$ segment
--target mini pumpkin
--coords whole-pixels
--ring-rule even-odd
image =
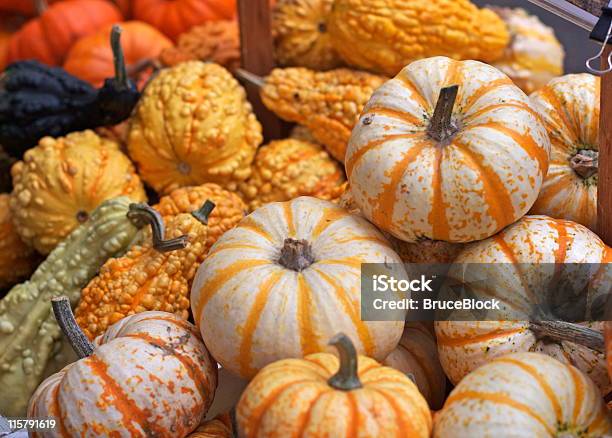
[[[287,201],[300,196],[312,196],[317,198],[329,200],[337,198],[345,179],[343,170],[320,145],[292,139],[274,141],[260,148],[257,153],[254,161],[252,174],[248,180],[239,185],[239,191],[248,204],[251,211],[269,202],[282,201]]]
[[[71,47],[78,39],[91,34],[105,26],[122,21],[121,12],[110,2],[102,0],[71,0],[54,3],[47,9],[41,9],[39,18],[33,18],[12,36],[9,46],[7,59],[9,63],[20,60],[35,59],[49,65],[62,65],[65,57]],[[112,71],[107,77],[112,76]]]
[[[135,19],[145,22],[158,29],[174,41],[183,33],[195,26],[210,21],[228,20],[234,18],[236,11],[236,0],[132,0],[132,13]]]
[[[240,66],[240,41],[237,20],[212,21],[194,27],[179,36],[177,44],[173,47],[164,49],[160,54],[159,59],[166,66],[173,66],[186,61],[196,60],[214,62],[232,71]]]
[[[533,109],[526,95],[503,74],[491,66],[475,61],[456,61],[442,56],[413,62],[377,90],[367,104],[350,139],[345,165],[353,197],[365,216],[383,230],[404,241],[415,242],[424,238],[459,243],[487,238],[522,217],[534,204],[548,168],[550,141],[538,114]]]
[[[430,436],[432,425],[431,414],[426,402],[412,381],[402,373],[392,368],[386,367],[368,357],[358,356],[348,336],[339,334],[329,342],[338,349],[339,358],[329,353],[310,354],[303,359],[287,359],[275,362],[264,368],[249,384],[238,403],[236,417],[240,436],[252,438],[300,436],[311,437],[320,436],[356,438],[397,437],[425,438]]]
[[[298,123],[307,127],[318,142],[325,146],[329,153],[339,161],[344,162],[346,149],[351,132],[363,108],[374,91],[385,82],[386,78],[363,72],[352,71],[347,69],[338,69],[325,72],[318,72],[303,68],[286,68],[284,69],[274,69],[265,79],[261,92],[261,97],[266,107],[285,120]]]
[[[103,265],[98,275],[82,290],[81,299],[75,311],[76,319],[87,337],[92,339],[101,334],[111,325],[129,315],[146,311],[157,310],[172,313],[185,320],[188,318],[189,296],[192,281],[197,268],[206,256],[207,222],[208,216],[214,205],[209,200],[198,210],[191,214],[180,214],[168,221],[166,230],[160,214],[144,204],[139,210],[132,212],[132,216],[154,225],[152,240],[132,247],[124,256],[111,259]],[[165,231],[169,241],[163,241]]]
[[[90,35],[80,39],[68,52],[63,67],[69,73],[97,87],[101,86],[107,78],[113,76],[115,67],[112,49],[108,43],[112,27],[107,26]],[[172,42],[157,30],[145,23],[136,21],[121,22],[122,31],[121,42],[128,75],[134,79],[141,63],[157,58],[162,50],[172,46]]]
[[[569,75],[554,79],[546,86],[531,96],[532,103],[541,115],[551,140],[551,157],[549,169],[538,198],[531,211],[532,214],[543,214],[558,218],[571,220],[582,224],[594,230],[597,218],[597,199],[600,97],[600,79],[595,76],[586,73]]]
[[[132,118],[128,138],[128,153],[137,164],[141,177],[159,193],[168,193],[178,187],[197,185],[209,182],[218,183],[231,190],[240,182],[248,178],[256,149],[262,141],[261,126],[254,116],[244,90],[225,68],[215,64],[198,61],[189,61],[161,71],[147,86]]]
[[[479,368],[464,378],[451,392],[442,410],[437,413],[434,419],[434,438],[469,438],[484,436],[548,437],[596,437],[609,436],[612,432],[612,420],[594,383],[579,369],[538,353],[517,353],[501,357]]]
[[[300,197],[291,201],[270,203],[258,209],[240,222],[237,227],[225,233],[212,248],[196,274],[191,293],[192,313],[212,354],[222,366],[244,378],[251,378],[263,367],[273,361],[289,357],[300,357],[325,350],[324,342],[339,329],[344,330],[352,337],[359,351],[382,360],[395,348],[401,336],[404,321],[362,321],[360,317],[360,271],[362,263],[389,263],[394,276],[399,279],[406,275],[398,257],[381,234],[368,222],[329,202],[309,197]],[[279,337],[279,326],[284,336]]]
[[[33,247],[42,254],[47,254],[80,223],[86,222],[91,212],[103,201],[117,196],[126,195],[138,202],[146,199],[142,184],[130,161],[120,150],[118,144],[98,137],[93,131],[88,130],[69,134],[65,137],[54,138],[46,137],[41,140],[38,146],[26,152],[23,161],[17,162],[11,169],[14,187],[10,201],[10,205],[16,230],[25,243]]]
[[[0,290],[9,287],[30,276],[37,265],[39,258],[33,249],[24,244],[15,231],[11,218],[11,213],[9,209],[9,200],[10,196],[7,194],[0,194]]]
[[[563,47],[556,37],[552,28],[543,24],[537,16],[528,13],[522,8],[489,8],[501,17],[506,24],[510,35],[510,42],[503,52],[503,56],[491,63],[495,67],[510,77],[525,93],[529,94],[544,86],[552,79],[563,74],[563,62],[565,53]]]
[[[43,381],[31,398],[28,410],[28,417],[55,417],[58,426],[51,432],[44,432],[45,437],[79,436],[83,435],[147,437],[152,435],[167,438],[185,436],[197,427],[211,404],[217,382],[217,368],[201,340],[196,328],[186,321],[166,312],[145,312],[125,318],[110,327],[104,335],[91,344],[80,330],[70,310],[68,299],[64,297],[53,299],[54,314],[80,359]]]
[[[275,56],[280,65],[287,66],[298,66],[305,67],[315,70],[327,70],[340,67],[343,63],[333,46],[328,30],[327,22],[331,12],[333,0],[279,0],[273,9],[272,22],[272,30],[275,46]]]
[[[222,414],[210,420],[205,421],[196,428],[192,433],[187,436],[187,438],[234,438],[230,415],[228,414]]]
[[[396,349],[384,360],[383,364],[403,372],[413,379],[420,392],[426,399],[431,409],[441,409],[446,395],[446,377],[439,361],[435,337],[431,330],[422,322],[407,322],[401,339]]]
[[[572,222],[541,216],[526,216],[493,237],[467,246],[457,257],[448,274],[449,278],[462,278],[462,272],[470,271],[469,277],[479,278],[476,266],[490,267],[493,263],[499,268],[487,269],[486,287],[469,286],[473,292],[498,299],[504,304],[495,317],[483,322],[465,319],[436,321],[435,327],[441,364],[450,380],[455,384],[473,370],[497,357],[510,353],[525,351],[542,352],[577,367],[595,382],[603,394],[607,394],[612,388],[607,372],[603,343],[601,316],[602,299],[608,294],[605,284],[610,274],[607,268],[612,260],[612,251],[592,232],[583,226]],[[558,293],[560,301],[552,301],[546,295],[551,286],[560,291],[570,280],[576,290],[585,290],[582,300]],[[596,264],[587,272],[576,271],[576,264]],[[546,269],[549,264],[568,267],[564,270]],[[577,324],[562,321],[570,318],[574,321],[596,321]],[[564,309],[564,302],[571,306],[571,313]]]
[[[207,253],[211,246],[228,230],[237,225],[246,213],[247,207],[238,195],[224,189],[215,183],[208,183],[198,186],[186,187],[177,189],[162,197],[158,204],[154,205],[155,209],[160,212],[166,222],[174,216],[184,213],[191,213],[200,208],[208,199],[214,203],[215,207],[208,216],[207,227],[208,231],[207,236],[205,253]]]
[[[418,59],[436,56],[444,56],[456,59],[472,59],[490,62],[500,58],[510,39],[505,23],[491,10],[477,8],[470,0],[412,0],[408,2],[399,0],[335,0],[329,20],[329,30],[334,46],[345,62],[358,68],[390,76],[397,75],[404,66]]]

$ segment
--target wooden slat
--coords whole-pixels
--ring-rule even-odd
[[[573,4],[586,11],[598,17],[602,14],[601,8],[607,5],[609,0],[567,0],[568,2]]]
[[[238,0],[238,11],[240,30],[242,68],[252,73],[262,76],[267,75],[275,66],[271,28],[271,18],[269,0]],[[286,137],[288,132],[288,126],[265,107],[261,101],[257,87],[250,85],[245,85],[249,100],[253,106],[256,116],[263,126],[265,139],[268,140]]]
[[[608,73],[601,78],[601,99],[600,120],[599,143],[598,197],[598,234],[604,241],[607,245],[612,246],[612,73]],[[612,50],[612,48],[609,44],[602,58],[602,68],[607,68],[607,57]]]

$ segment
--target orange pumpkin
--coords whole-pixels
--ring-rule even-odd
[[[36,12],[35,1],[29,0],[0,0],[0,11],[18,14],[25,16],[33,16]],[[62,0],[47,0],[47,3],[54,3]]]
[[[225,413],[218,416],[211,420],[203,421],[187,438],[233,438],[231,419],[229,414]]]
[[[67,55],[64,69],[75,76],[92,84],[97,87],[103,85],[104,79],[114,76],[114,64],[112,50],[109,44],[111,25],[94,34],[80,40],[74,45]],[[128,71],[133,73],[142,62],[156,58],[163,49],[172,46],[172,42],[155,29],[145,23],[134,21],[122,23],[122,33],[121,42]]]
[[[50,65],[61,65],[71,47],[79,39],[95,32],[102,27],[123,20],[119,9],[111,3],[103,0],[72,0],[55,3],[41,12],[40,16],[32,19],[13,35],[10,41],[7,62],[29,59],[35,59]]]
[[[134,18],[150,24],[175,41],[181,33],[188,31],[192,27],[210,21],[215,21],[234,18],[236,10],[236,0],[133,0],[132,9]]]

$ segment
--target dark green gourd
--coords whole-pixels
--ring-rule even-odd
[[[102,87],[97,89],[57,67],[51,67],[32,60],[16,62],[10,65],[0,77],[0,143],[10,155],[20,158],[27,149],[35,146],[43,136],[59,137],[69,133],[118,123],[128,118],[140,96],[136,87],[128,78],[120,42],[121,27],[114,25],[111,34],[111,44],[115,61],[115,77],[107,79]]]

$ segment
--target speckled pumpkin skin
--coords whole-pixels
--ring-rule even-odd
[[[333,4],[333,0],[279,0],[274,7],[272,18],[272,29],[275,45],[275,56],[280,65],[287,66],[299,66],[321,71],[339,67],[344,63],[333,46],[327,23]]]
[[[490,8],[503,19],[507,26],[510,34],[510,42],[503,52],[503,56],[491,64],[509,76],[525,93],[529,94],[544,86],[552,79],[563,74],[563,62],[565,53],[562,45],[555,36],[553,29],[543,24],[537,16],[528,14],[524,9],[518,8],[514,9],[508,8]]]
[[[340,186],[345,182],[344,172],[338,163],[332,159],[329,155],[321,146],[303,141],[292,139],[285,139],[272,142],[260,148],[256,154],[251,177],[239,186],[240,193],[248,203],[250,212],[269,202],[287,201],[300,196],[311,196],[322,199],[329,200],[337,198],[341,190]]]
[[[76,320],[87,336],[92,339],[101,334],[111,325],[129,315],[146,311],[157,310],[172,313],[185,320],[189,317],[189,293],[196,270],[207,254],[207,227],[190,214],[179,214],[166,223],[166,240],[187,234],[189,241],[186,248],[168,252],[159,252],[154,247],[149,237],[144,244],[132,247],[123,257],[110,259],[101,269],[99,274],[82,290],[81,299],[75,311]]]
[[[595,76],[585,73],[568,75],[554,79],[542,89],[531,95],[531,101],[542,117],[551,141],[551,157],[549,169],[539,196],[530,213],[539,214],[575,221],[595,230],[597,215],[597,187],[598,177],[597,173],[587,178],[583,178],[570,167],[570,161],[579,150],[599,151],[599,127],[601,79]]]
[[[278,116],[285,120],[298,123],[307,127],[317,141],[322,144],[335,159],[344,162],[347,145],[353,128],[364,106],[374,91],[385,82],[386,78],[368,73],[342,69],[320,72],[303,68],[286,68],[284,69],[275,69],[266,77],[265,84],[261,90],[261,97],[264,104]]]
[[[519,353],[501,357],[481,367],[467,376],[453,389],[442,410],[437,413],[434,419],[434,438],[511,437],[578,437],[592,438],[608,436],[612,433],[612,420],[595,385],[586,375],[573,366],[564,364],[548,356],[536,353]]]
[[[421,394],[425,397],[431,409],[441,409],[446,395],[446,377],[440,363],[438,355],[435,336],[425,324],[420,322],[406,322],[403,334],[397,348],[384,360],[383,364],[398,370],[406,374],[411,374]]]
[[[126,217],[129,205],[133,201],[125,196],[103,202],[92,214],[89,221],[75,229],[64,241],[59,244],[36,270],[29,280],[12,288],[0,302],[0,386],[4,392],[0,400],[0,413],[9,416],[24,416],[31,395],[41,381],[48,365],[53,361],[53,367],[62,367],[67,364],[71,356],[65,354],[64,343],[60,330],[51,311],[50,299],[59,295],[68,295],[73,306],[77,303],[82,289],[109,257],[120,255],[137,236],[137,229]]]
[[[93,354],[68,366],[42,383],[32,397],[28,410],[28,417],[56,417],[59,426],[52,432],[36,433],[35,437],[53,438],[71,436],[162,437],[173,438],[186,435],[197,427],[212,402],[217,383],[217,368],[193,325],[171,314],[163,312],[145,312],[122,319],[96,340]]]
[[[425,238],[450,242],[468,242],[487,238],[522,217],[531,207],[535,201],[548,167],[550,141],[538,114],[534,111],[527,96],[502,73],[490,66],[476,61],[456,61],[443,57],[435,57],[414,62],[403,69],[397,77],[387,82],[374,93],[353,130],[346,156],[345,166],[353,197],[365,216],[383,230],[404,241],[413,242]],[[457,84],[459,88],[451,119],[457,131],[441,143],[429,135],[428,129],[441,88]]]
[[[362,69],[391,76],[396,75],[407,64],[418,59],[440,55],[458,59],[473,59],[490,62],[500,57],[509,41],[509,36],[505,23],[494,13],[487,9],[479,9],[468,0],[335,0],[329,22],[329,26],[333,44],[340,55],[348,64]]]
[[[11,219],[11,213],[9,209],[9,200],[10,196],[7,194],[0,194],[0,290],[9,287],[21,280],[28,277],[32,273],[40,259],[32,248],[28,247],[20,238],[17,234]]]
[[[358,376],[364,387],[349,391],[335,390],[326,381],[338,371],[339,361],[335,355],[326,353],[308,355],[303,359],[288,359],[279,361],[267,366],[252,380],[239,401],[236,417],[241,438],[282,438],[292,436],[301,436],[305,438],[331,437],[364,438],[394,437],[407,438],[425,438],[430,436],[432,425],[431,414],[426,402],[414,383],[400,371],[382,365],[374,360],[364,356],[358,356]]]
[[[198,270],[191,290],[191,308],[196,322],[211,353],[223,367],[244,378],[251,378],[264,366],[276,360],[330,350],[325,341],[341,330],[351,337],[357,351],[382,360],[397,346],[404,326],[404,321],[362,321],[360,317],[360,272],[362,263],[389,263],[398,268],[401,261],[378,230],[362,218],[352,215],[330,202],[308,197],[300,197],[290,201],[270,203],[256,210],[220,238]],[[309,241],[315,261],[300,272],[285,267],[277,262],[286,238]],[[402,267],[391,271],[399,279],[406,275]]]
[[[246,179],[250,174],[250,166],[257,148],[262,141],[261,126],[254,116],[244,90],[226,69],[216,64],[197,61],[190,61],[162,71],[148,84],[132,118],[128,139],[128,153],[136,163],[141,177],[159,193],[166,194],[177,188],[211,182],[218,183],[231,190],[235,189],[237,183]]]
[[[122,153],[117,143],[100,137],[89,130],[57,138],[46,137],[40,140],[39,144],[25,153],[23,161],[17,162],[11,169],[14,186],[10,201],[10,205],[16,230],[24,242],[33,247],[42,254],[48,254],[58,243],[87,218],[90,213],[103,201],[118,196],[126,195],[136,202],[147,200],[142,183],[128,157]]]
[[[567,341],[556,342],[538,337],[521,318],[529,319],[528,312],[532,311],[533,290],[540,290],[553,279],[549,276],[536,276],[537,271],[528,268],[528,263],[612,263],[612,251],[592,232],[583,226],[572,222],[554,219],[543,216],[526,216],[494,237],[468,246],[455,260],[456,269],[460,270],[463,263],[504,263],[508,270],[499,270],[499,276],[490,275],[487,280],[487,292],[492,298],[499,297],[506,303],[512,302],[517,304],[508,308],[513,320],[505,321],[437,321],[435,326],[441,363],[448,377],[453,383],[457,383],[466,375],[479,366],[505,354],[524,351],[535,351],[544,353],[564,362],[569,362],[586,374],[597,384],[603,394],[607,394],[612,388],[607,372],[605,355],[589,348]],[[589,302],[594,302],[598,292],[597,278],[605,279],[605,270],[601,270],[592,276]],[[595,330],[603,330],[603,322],[584,323]],[[507,282],[508,278],[518,278],[520,282]],[[452,267],[449,276],[457,275]]]

